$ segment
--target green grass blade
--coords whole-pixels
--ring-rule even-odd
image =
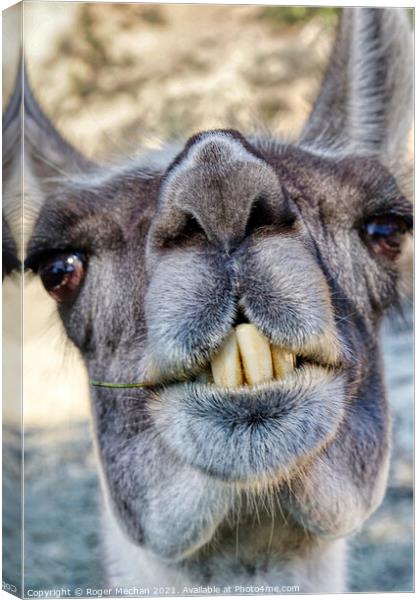
[[[136,383],[115,383],[103,382],[95,380],[91,380],[90,383],[91,385],[96,387],[115,388],[128,388],[149,387],[155,384],[150,382]]]

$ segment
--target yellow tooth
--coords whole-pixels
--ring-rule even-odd
[[[295,366],[295,355],[281,348],[276,346],[272,346],[271,350],[273,365],[274,374],[276,379],[284,379],[290,373],[294,370]]]
[[[234,330],[229,335],[224,345],[219,353],[212,359],[211,366],[214,383],[219,386],[230,387],[238,387],[242,385],[243,381],[242,371],[238,346]]]
[[[270,346],[268,340],[251,324],[242,324],[237,326],[235,330],[241,355],[244,372],[246,380],[249,385],[254,385],[262,382],[271,380],[273,377],[273,372]]]

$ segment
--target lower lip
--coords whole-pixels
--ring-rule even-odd
[[[310,454],[334,435],[343,417],[345,400],[345,376],[331,369],[306,365],[296,370],[283,380],[270,381],[251,387],[244,386],[234,389],[220,388],[214,385],[186,382],[165,387],[150,399],[151,414],[156,427],[166,444],[180,459],[211,476],[225,481],[246,482],[262,475],[277,477],[279,473],[290,469],[293,463]]]

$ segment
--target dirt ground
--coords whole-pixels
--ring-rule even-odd
[[[310,108],[331,44],[336,16],[330,12],[290,24],[260,6],[126,5],[42,2],[25,5],[25,35],[28,70],[33,89],[48,115],[70,141],[92,158],[114,161],[138,153],[143,147],[160,147],[163,140],[184,138],[201,129],[232,126],[247,132],[265,130],[292,139],[298,132]],[[99,491],[90,435],[87,378],[77,354],[65,339],[54,310],[54,305],[36,280],[25,281],[24,332],[24,416],[28,435],[25,479],[27,514],[27,587],[103,585],[103,573],[98,541],[99,520],[98,507]],[[384,505],[353,540],[350,567],[351,588],[355,591],[407,591],[412,589],[412,323],[408,307],[406,321],[388,326],[384,345],[391,402],[394,413],[395,440],[389,489]],[[16,307],[19,303],[19,285],[10,281],[3,287],[5,344],[16,348]],[[13,82],[13,68],[8,69],[3,80],[6,99]],[[8,422],[19,421],[19,410],[5,414]],[[12,351],[6,369],[17,369]],[[7,64],[13,65],[15,58],[11,48]],[[4,393],[12,398],[11,386]]]

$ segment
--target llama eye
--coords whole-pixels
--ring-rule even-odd
[[[364,235],[369,245],[376,255],[383,256],[391,260],[395,260],[400,253],[404,234],[408,231],[408,225],[401,217],[385,215],[372,218],[364,224]]]
[[[46,290],[58,303],[62,303],[71,299],[80,286],[84,278],[86,261],[85,257],[80,253],[65,253],[61,254],[57,254],[41,262],[38,268],[38,273]]]

